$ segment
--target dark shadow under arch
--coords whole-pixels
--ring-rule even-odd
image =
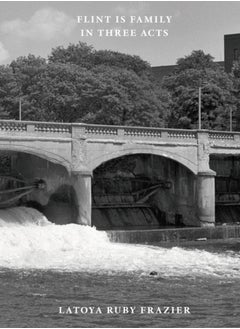
[[[153,228],[166,227],[196,224],[196,177],[190,170],[175,160],[160,156],[138,153],[115,158],[105,162],[95,169],[93,173],[93,186],[92,190],[93,210],[93,223],[98,227],[119,228]]]

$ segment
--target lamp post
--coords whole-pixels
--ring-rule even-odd
[[[22,119],[22,100],[20,95],[19,100],[19,121],[23,120]]]
[[[201,87],[199,87],[199,91],[198,104],[198,122],[199,126],[198,129],[201,130]]]
[[[230,108],[230,132],[232,132],[232,108]]]

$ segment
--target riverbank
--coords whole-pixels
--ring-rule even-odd
[[[216,242],[224,240],[236,239],[240,238],[240,225],[220,225],[222,226],[210,227],[199,227],[155,229],[149,230],[115,230],[107,231],[107,234],[111,242],[127,243],[140,244],[177,245],[182,245],[191,243],[195,244],[212,241]]]

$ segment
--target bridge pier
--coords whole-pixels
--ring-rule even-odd
[[[91,182],[92,176],[90,172],[72,172],[72,185],[76,193],[76,200],[75,200],[78,211],[78,214],[77,223],[83,225],[87,225],[92,226],[92,220],[91,215],[92,209]]]
[[[214,226],[215,224],[215,172],[211,170],[208,171],[200,172],[199,171],[197,178],[198,203],[198,214],[201,227],[202,226]]]

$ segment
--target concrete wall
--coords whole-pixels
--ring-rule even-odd
[[[142,141],[122,141],[116,142],[107,140],[103,140],[100,144],[98,141],[87,141],[87,158],[88,168],[92,171],[104,162],[111,160],[111,159],[133,154],[145,154],[161,156],[170,159],[174,160],[178,162],[188,168],[194,173],[197,174],[198,170],[198,151],[197,144],[190,141],[186,141],[185,144],[181,143],[175,145],[167,142],[152,144]]]
[[[184,225],[190,225],[195,226],[200,224],[197,218],[197,209],[196,176],[185,167],[175,161],[161,157],[153,156],[148,157],[144,156],[142,163],[138,163],[138,171],[146,172],[149,177],[155,177],[161,180],[167,180],[171,182],[172,187],[169,189],[159,189],[158,193],[152,198],[152,203],[158,207],[162,211],[166,212],[166,219],[168,223],[175,224],[175,215],[177,214],[182,215]]]
[[[153,243],[161,244],[166,246],[181,245],[189,245],[189,241],[192,241],[193,244],[203,246],[214,241],[211,240],[222,242],[221,240],[231,239],[235,239],[240,237],[240,225],[231,225],[225,226],[193,228],[162,229],[156,230],[148,230],[142,231],[138,230],[124,231],[116,231],[112,230],[107,232],[109,238],[112,242],[140,244]]]
[[[168,189],[164,188],[159,188],[157,193],[153,194],[146,202],[159,210],[160,210],[159,215],[164,217],[166,221],[166,225],[176,225],[176,215],[181,216],[182,220],[182,224],[189,226],[199,226],[200,224],[197,215],[197,204],[196,177],[192,172],[182,165],[170,159],[153,155],[145,154],[138,154],[134,155],[128,156],[121,158],[121,166],[126,169],[121,171],[118,169],[116,172],[111,174],[107,171],[106,173],[102,173],[102,177],[112,177],[116,176],[125,177],[124,183],[119,181],[117,184],[127,184],[125,190],[129,189],[126,177],[147,178],[153,185],[159,183],[159,181],[167,181],[171,183],[171,187]],[[134,225],[143,225],[142,223],[140,214],[135,210],[136,214],[134,218],[131,217],[130,209],[125,208],[125,214],[121,213],[122,218],[118,218],[118,222],[122,220],[123,221],[131,220]],[[109,194],[104,202],[111,204],[111,201],[115,204],[118,197],[119,201],[122,197],[110,194],[108,188],[102,189],[108,191]],[[122,191],[120,194],[124,191],[124,187],[120,186],[116,186],[116,191]],[[127,168],[131,166],[133,167],[129,173]],[[92,198],[96,199],[94,193]],[[93,193],[97,189],[93,188]],[[124,164],[124,158],[127,163]],[[126,195],[124,201],[126,203]],[[130,195],[131,197],[131,191],[129,191]],[[111,188],[113,191],[114,187]]]
[[[75,204],[74,188],[71,185],[71,178],[65,167],[48,161],[30,154],[22,153],[16,153],[13,157],[12,165],[14,170],[21,174],[27,181],[30,185],[35,179],[43,179],[46,183],[46,188],[43,190],[35,189],[32,193],[28,195],[27,200],[28,204],[33,204],[38,203],[42,211],[47,217],[50,220],[60,224],[76,221],[77,215],[77,210]]]
[[[236,192],[240,191],[240,156],[220,155],[212,155],[210,159],[210,165],[211,169],[215,171],[217,175],[216,178],[216,192]]]

